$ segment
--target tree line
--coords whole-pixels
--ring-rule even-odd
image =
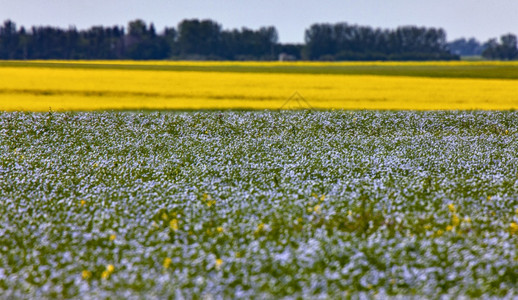
[[[496,39],[490,39],[483,44],[474,38],[467,39],[463,38],[457,39],[447,44],[449,49],[454,54],[464,56],[481,56],[487,59],[500,60],[514,60],[518,59],[518,49],[517,36],[513,34],[505,34],[500,37],[500,42]]]
[[[444,29],[412,26],[406,26],[393,29],[381,29],[344,23],[328,24],[312,24],[305,32],[305,42],[301,44],[281,44],[278,40],[278,33],[275,27],[262,27],[256,30],[246,28],[226,30],[218,23],[212,20],[182,20],[176,27],[167,27],[159,33],[152,23],[148,24],[141,20],[130,21],[126,28],[119,26],[106,27],[102,26],[95,26],[85,30],[79,30],[74,27],[66,29],[48,26],[34,26],[29,29],[22,27],[18,28],[14,22],[7,20],[0,27],[0,59],[116,59],[153,60],[170,59],[227,60],[275,60],[279,58],[285,59],[324,60],[446,60],[459,59],[459,55],[480,55],[492,59],[517,59],[516,36],[510,34],[503,36],[499,42],[493,39],[484,44],[472,39],[468,40],[462,39],[447,43]]]
[[[258,30],[245,29],[223,30],[220,24],[210,20],[184,20],[175,28],[166,28],[159,34],[152,23],[148,25],[142,20],[131,21],[126,28],[117,26],[111,27],[96,26],[86,30],[78,30],[73,27],[64,29],[46,26],[32,27],[29,31],[23,27],[17,29],[16,24],[8,19],[0,28],[0,59],[132,59],[136,60],[165,59],[182,59],[273,60],[278,51],[282,51],[282,45],[278,44],[278,35],[275,27],[263,27]]]
[[[394,30],[382,29],[376,29],[366,26],[351,25],[346,23],[339,23],[335,24],[315,24],[305,31],[305,41],[306,45],[304,49],[306,57],[312,60],[444,60],[459,59],[456,55],[451,54],[447,49],[446,34],[444,30],[440,29],[411,26],[400,27]]]

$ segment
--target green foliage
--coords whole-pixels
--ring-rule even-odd
[[[148,25],[142,20],[130,21],[126,29],[118,26],[109,27],[95,26],[86,30],[78,30],[74,27],[63,29],[46,26],[32,27],[28,33],[22,26],[18,31],[14,22],[7,20],[0,28],[0,59],[133,59],[137,60],[162,59],[219,60],[276,60],[281,53],[292,59],[321,60],[455,60],[460,58],[447,50],[444,30],[440,29],[411,26],[400,27],[393,30],[377,29],[366,26],[349,25],[345,23],[332,24],[314,24],[305,31],[305,44],[292,45],[278,43],[278,31],[272,26],[262,27],[257,30],[247,28],[228,30],[223,30],[221,25],[212,20],[187,19],[180,22],[176,28],[165,28],[164,32],[157,33],[153,24]]]
[[[489,40],[486,44],[486,49],[482,52],[482,56],[487,59],[504,60],[514,60],[518,59],[518,45],[517,36],[513,34],[507,34],[501,36],[499,44],[495,39]]]
[[[29,33],[23,27],[18,31],[14,22],[6,21],[0,28],[0,59],[114,59],[155,60],[171,58],[191,59],[264,60],[276,60],[276,51],[284,49],[277,44],[278,35],[275,27],[262,27],[257,30],[244,28],[240,30],[222,30],[220,25],[210,20],[184,20],[175,28],[165,28],[164,32],[157,33],[153,24],[148,25],[142,20],[139,19],[129,22],[126,34],[123,27],[109,27],[95,26],[86,30],[79,31],[75,28],[63,29],[46,26],[33,27]]]
[[[414,296],[419,297],[515,297],[518,289],[518,233],[518,196],[518,132],[516,112],[381,112],[371,111],[281,112],[123,113],[0,113],[0,294],[7,298],[155,298],[176,297],[277,298],[287,296],[306,298],[341,298],[352,294],[362,297]]]
[[[458,56],[451,54],[447,48],[445,31],[441,29],[412,26],[399,27],[393,30],[379,29],[366,26],[351,25],[346,23],[324,24],[312,24],[305,32],[305,59],[312,60],[459,60]]]
[[[447,46],[449,50],[450,50],[452,54],[460,55],[463,59],[466,57],[480,57],[485,49],[486,45],[481,43],[473,37],[468,39],[464,38],[459,38],[448,43]]]

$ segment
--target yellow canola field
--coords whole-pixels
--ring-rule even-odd
[[[0,71],[0,110],[7,111],[66,111],[73,110],[150,109],[295,109],[311,107],[317,109],[398,109],[424,110],[469,109],[500,110],[518,108],[518,82],[514,80],[437,78],[353,75],[328,75],[306,74],[207,72],[97,69],[34,68],[2,67]]]

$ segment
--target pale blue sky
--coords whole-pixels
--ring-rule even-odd
[[[95,25],[127,25],[128,21],[140,18],[147,22],[153,22],[159,32],[166,26],[173,27],[186,18],[208,18],[218,21],[225,28],[236,28],[247,27],[256,29],[262,26],[274,25],[278,30],[281,42],[303,42],[304,29],[317,22],[337,22],[344,21],[352,24],[369,25],[374,27],[393,28],[402,25],[412,25],[442,27],[447,31],[448,41],[460,37],[475,37],[482,41],[510,32],[518,34],[518,0],[512,0],[333,0],[311,1],[292,0],[276,1],[252,0],[156,0],[152,1],[138,0],[0,0],[0,21],[11,18],[18,26],[47,25],[65,27],[76,25],[80,30]]]

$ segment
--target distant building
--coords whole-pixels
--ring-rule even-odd
[[[285,53],[280,53],[278,57],[279,61],[295,61],[296,59],[297,58],[293,55],[292,55]]]

